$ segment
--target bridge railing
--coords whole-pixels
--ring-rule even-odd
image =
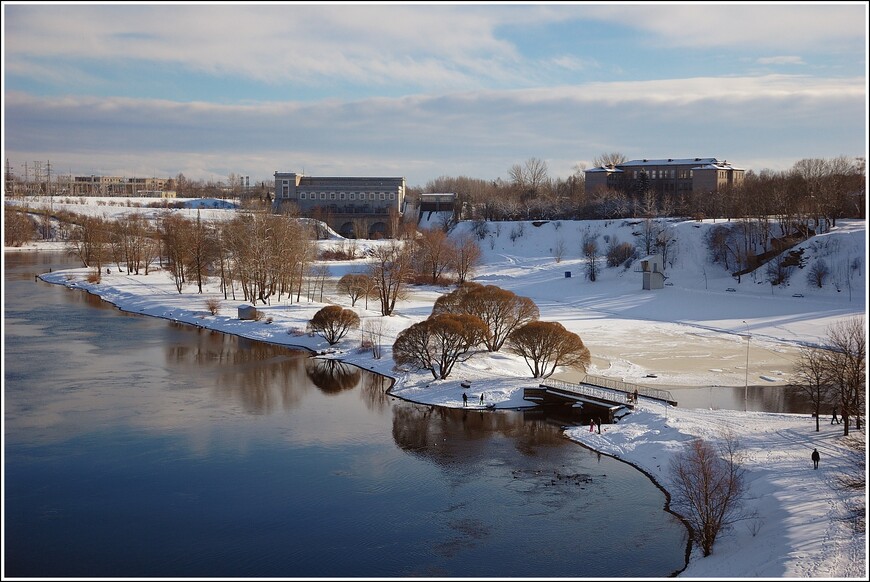
[[[664,401],[675,405],[676,403],[669,391],[598,376],[587,374],[580,383],[575,383],[550,379],[545,380],[544,384],[553,387],[572,391],[592,396],[610,399],[614,398],[613,392],[592,392],[597,388],[604,388],[622,394],[625,402],[630,402],[629,395],[633,395],[636,389],[639,395]]]
[[[618,391],[616,392],[605,387],[596,386],[585,384],[579,384],[560,380],[546,379],[540,385],[551,388],[558,389],[617,403],[629,403],[629,399],[628,394]]]

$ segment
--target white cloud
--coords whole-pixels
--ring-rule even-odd
[[[459,5],[227,5],[62,5],[4,6],[6,65],[10,71],[42,81],[71,69],[94,70],[103,63],[126,66],[145,61],[220,77],[252,80],[264,83],[291,83],[315,86],[333,82],[383,86],[400,85],[451,91],[487,87],[526,87],[551,82],[557,69],[582,72],[601,56],[561,54],[545,58],[548,67],[541,67],[541,59],[523,55],[521,46],[504,32],[506,26],[538,29],[545,34],[547,25],[597,20],[650,33],[645,42],[682,47],[734,47],[743,50],[839,50],[865,39],[866,6],[650,5],[525,5],[503,6]],[[31,65],[41,59],[42,71]]]
[[[756,159],[820,157],[862,154],[865,148],[866,90],[863,79],[818,79],[802,76],[772,75],[746,78],[698,78],[663,81],[599,83],[530,90],[486,91],[314,103],[278,102],[227,105],[124,98],[71,97],[49,98],[14,92],[5,96],[6,155],[20,161],[51,159],[61,167],[89,173],[93,167],[135,168],[137,163],[165,169],[164,174],[183,172],[191,177],[212,177],[234,172],[268,179],[275,170],[305,168],[309,173],[405,175],[411,184],[420,184],[444,174],[492,179],[505,176],[509,166],[534,156],[547,160],[554,176],[569,176],[577,159],[591,159],[604,151],[620,151],[631,157],[669,157],[712,156],[729,159],[743,167],[759,169]]]
[[[757,59],[757,63],[764,65],[804,65],[805,63],[800,56],[775,56],[771,57],[762,57]]]
[[[751,50],[766,49],[785,49],[840,50],[845,47],[864,46],[866,42],[867,3],[847,4],[794,4],[790,3],[760,4],[750,3],[649,5],[612,5],[600,7],[588,7],[588,13],[603,20],[620,23],[648,32],[661,44],[676,47],[740,47]]]

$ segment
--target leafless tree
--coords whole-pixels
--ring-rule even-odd
[[[348,296],[351,301],[351,306],[354,307],[358,299],[364,296],[371,280],[368,275],[357,273],[347,273],[340,278],[336,285],[338,292]]]
[[[705,557],[709,556],[716,540],[720,533],[738,521],[750,517],[742,512],[742,502],[746,491],[745,470],[741,467],[739,441],[730,434],[726,434],[717,448],[700,438],[692,440],[682,452],[676,454],[671,461],[671,471],[673,486],[673,508],[689,522]]]
[[[471,236],[467,234],[463,234],[455,240],[454,266],[457,276],[459,285],[465,282],[473,275],[475,270],[480,263],[482,256],[482,252],[480,247],[476,240]]]
[[[320,335],[331,345],[335,344],[339,341],[352,329],[358,328],[360,323],[360,318],[354,311],[334,305],[330,305],[323,308],[318,311],[309,322],[309,326],[311,330]]]
[[[19,247],[36,239],[37,231],[36,223],[26,213],[13,209],[9,206],[5,206],[4,211],[3,228],[4,242],[5,246],[14,247]]]
[[[375,248],[372,255],[372,260],[369,266],[369,274],[374,283],[375,290],[380,303],[382,315],[387,316],[393,313],[397,299],[403,296],[412,273],[412,262],[410,253],[401,242],[393,240],[388,244]]]
[[[425,276],[432,285],[440,283],[445,272],[456,263],[456,249],[444,231],[440,229],[423,229],[417,241],[414,259],[418,273]]]
[[[582,243],[582,251],[584,256],[587,260],[586,265],[586,274],[588,279],[593,282],[596,282],[600,270],[599,263],[599,249],[597,239],[598,237],[596,233],[587,232],[584,235]]]
[[[381,359],[382,355],[383,318],[369,318],[363,323],[361,333],[362,338],[361,343],[363,348],[371,349],[373,359]]]
[[[169,272],[173,279],[178,292],[182,293],[186,281],[185,276],[186,271],[185,266],[188,262],[189,252],[188,236],[192,229],[191,221],[182,216],[167,214],[162,217],[160,224],[160,234]]]
[[[817,259],[810,268],[809,272],[807,274],[807,279],[809,283],[819,288],[822,288],[827,279],[830,274],[830,269],[824,259]]]
[[[866,396],[866,362],[865,319],[863,315],[837,322],[828,329],[826,338],[827,358],[825,365],[837,395],[843,420],[844,436],[849,436],[850,420],[854,416],[856,429],[861,429],[861,413],[864,407]]]
[[[567,249],[567,246],[564,239],[560,237],[555,242],[553,248],[553,253],[554,259],[556,263],[560,263],[562,260]]]
[[[820,431],[820,417],[822,405],[828,402],[831,396],[832,390],[827,366],[828,358],[822,349],[813,347],[805,347],[801,349],[800,356],[795,368],[794,377],[794,382],[810,399],[813,405],[816,422],[816,432]]]
[[[553,374],[558,366],[571,366],[585,370],[591,361],[591,354],[578,335],[567,330],[558,322],[533,321],[514,330],[507,339],[507,349],[512,353],[522,356],[531,371],[534,378],[546,378]]]
[[[102,218],[93,216],[83,216],[72,230],[70,239],[68,243],[71,253],[80,259],[84,267],[95,267],[97,271],[101,271],[103,262],[108,259],[108,250],[110,242],[110,228],[108,222]]]
[[[187,242],[189,246],[188,250],[186,267],[190,277],[195,279],[198,287],[198,293],[202,293],[203,280],[209,273],[218,255],[218,250],[213,227],[202,220],[199,212],[197,212],[196,220],[191,223],[192,228],[188,234]]]
[[[476,316],[486,324],[488,333],[483,342],[489,351],[496,352],[501,349],[511,332],[521,326],[538,319],[540,315],[538,307],[530,298],[517,295],[511,291],[502,289],[493,285],[484,286],[479,284],[467,282],[452,292],[438,298],[433,307],[433,314],[442,313],[463,313]]]
[[[469,354],[470,349],[481,343],[486,333],[486,325],[478,318],[472,315],[443,313],[430,316],[425,320],[415,324],[399,333],[393,345],[393,358],[397,365],[409,365],[430,371],[435,379],[446,379],[456,363]]]
[[[624,154],[616,152],[612,152],[608,153],[604,153],[593,158],[592,163],[593,167],[615,166],[626,162],[629,159]]]

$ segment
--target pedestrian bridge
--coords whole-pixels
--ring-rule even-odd
[[[587,374],[582,381],[577,383],[551,379],[545,379],[538,387],[529,387],[524,389],[523,399],[544,406],[565,406],[582,409],[585,414],[600,416],[604,422],[614,422],[635,408],[634,395],[673,406],[678,406],[676,402],[668,391]]]

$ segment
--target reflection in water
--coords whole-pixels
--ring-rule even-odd
[[[476,411],[416,405],[385,394],[392,380],[336,361],[309,358],[307,353],[152,318],[129,317],[86,293],[34,282],[32,275],[6,296],[7,333],[17,341],[6,343],[5,551],[9,575],[52,577],[334,577],[453,576],[476,577],[629,577],[665,575],[684,565],[685,529],[662,511],[664,497],[643,475],[622,463],[593,454],[564,438],[558,418],[534,419],[515,411]]]
[[[305,368],[309,379],[325,394],[334,394],[355,388],[360,382],[362,376],[360,368],[332,359],[312,358],[306,361]]]
[[[186,343],[176,343],[166,348],[166,362],[176,368],[188,369],[194,374],[205,365],[216,371],[216,390],[220,396],[238,401],[249,414],[268,414],[280,410],[290,410],[298,406],[303,392],[310,388],[304,366],[299,364],[307,358],[307,352],[290,350],[285,347],[246,339],[214,331],[171,322],[169,326],[180,332],[186,332]]]
[[[494,434],[513,439],[515,449],[524,455],[534,455],[538,447],[565,444],[565,437],[558,427],[546,422],[526,422],[522,413],[511,411],[496,412],[477,410],[454,409],[401,402],[393,404],[393,437],[397,445],[404,450],[427,458],[439,464],[452,464],[460,457],[465,461],[479,460],[487,449],[489,441]]]

